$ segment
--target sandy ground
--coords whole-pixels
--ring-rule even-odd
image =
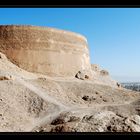
[[[18,67],[10,62],[4,55],[0,53],[0,132],[23,132],[27,131],[38,132],[111,132],[109,131],[116,132],[140,132],[140,93],[132,91],[116,86],[116,81],[112,80],[109,76],[101,76],[94,72],[94,79],[81,80],[74,77],[51,77],[44,75],[33,73],[28,72]]]

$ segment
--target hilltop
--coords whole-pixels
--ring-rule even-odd
[[[74,42],[66,35],[62,42],[57,44],[58,48],[55,52],[56,42],[55,47],[51,43],[49,50],[41,50],[40,44],[42,43],[41,38],[38,44],[36,38],[36,33],[29,31],[32,34],[33,39],[31,42],[28,34],[23,35],[18,32],[21,36],[16,37],[17,26],[12,27],[14,39],[12,41],[8,31],[7,27],[1,27],[0,34],[1,34],[0,53],[0,131],[3,132],[76,132],[140,132],[140,100],[140,96],[139,92],[131,91],[122,87],[121,84],[111,78],[108,71],[95,64],[90,64],[90,60],[89,56],[88,47],[85,40],[82,36],[76,38],[71,33],[67,33],[76,40]],[[26,46],[26,39],[28,39],[31,46]],[[67,50],[66,40],[71,42],[70,43]],[[20,27],[25,33],[28,32],[24,27]],[[43,47],[47,47],[48,42],[46,41]],[[43,34],[48,36],[48,32]],[[10,31],[11,27],[7,26]],[[40,50],[36,48],[40,46]],[[35,42],[38,45],[34,46]],[[54,40],[58,38],[57,35]],[[20,45],[23,46],[21,50]],[[8,46],[4,45],[7,43]],[[22,39],[19,37],[22,36]],[[34,30],[34,28],[30,27]],[[10,41],[6,42],[6,40]],[[71,62],[71,58],[73,58]],[[53,65],[55,61],[55,65]]]

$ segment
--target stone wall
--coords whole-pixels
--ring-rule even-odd
[[[0,51],[6,54],[9,59],[15,64],[24,69],[31,72],[36,72],[44,74],[47,74],[51,76],[73,76],[80,70],[84,69],[91,70],[90,60],[89,56],[89,52],[86,38],[78,34],[71,32],[56,29],[52,28],[43,27],[31,26],[5,25],[1,25],[0,28]]]

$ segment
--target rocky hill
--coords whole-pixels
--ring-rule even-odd
[[[15,64],[22,68],[31,72],[36,72],[49,75],[52,76],[74,76],[76,72],[80,70],[85,69],[90,71],[91,68],[90,63],[88,47],[86,38],[81,35],[74,33],[66,31],[50,28],[45,27],[29,26],[22,26],[8,25],[6,26],[0,26],[0,51],[7,55],[8,58]]]
[[[111,78],[108,71],[101,68],[95,64],[91,65],[89,55],[86,39],[80,35],[70,32],[60,31],[56,29],[27,26],[1,26],[0,29],[0,105],[0,131],[3,132],[139,132],[140,130],[140,101],[139,103],[140,96],[139,92],[131,91],[124,88],[116,81]],[[52,39],[55,43],[49,44],[47,38]],[[60,42],[60,38],[64,38]]]

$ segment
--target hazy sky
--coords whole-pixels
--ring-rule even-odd
[[[27,24],[53,27],[76,32],[82,34],[87,38],[89,46],[90,51],[91,63],[98,64],[109,71],[111,75],[115,76],[136,77],[140,77],[140,18],[140,8],[0,8],[0,24]]]

